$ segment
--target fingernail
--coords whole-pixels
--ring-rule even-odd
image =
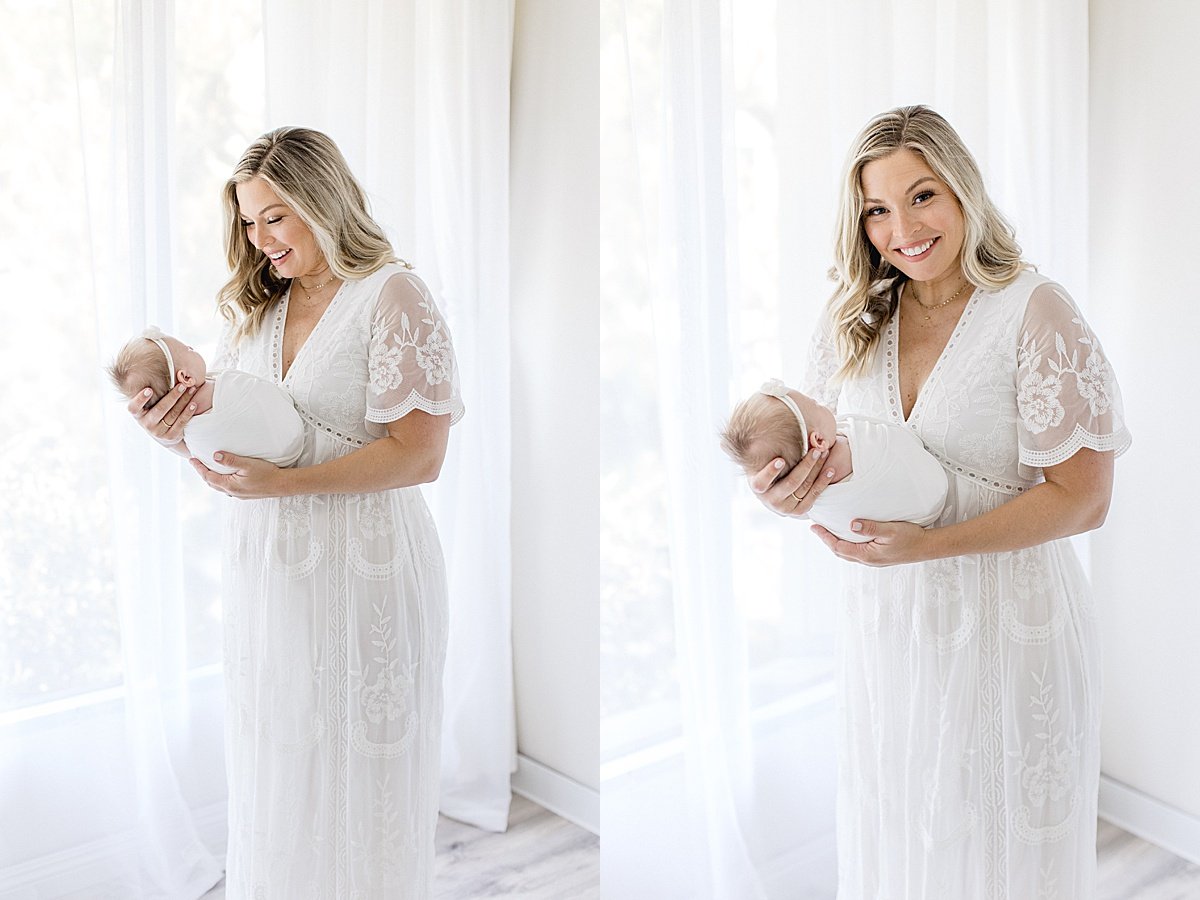
[[[820,460],[823,455],[823,451],[819,450],[814,451],[814,460]]]
[[[223,454],[219,453],[215,453],[213,457],[215,461],[221,461],[223,458]]]
[[[152,395],[152,391],[149,389],[147,389],[143,391],[143,396],[145,397],[149,397]]]
[[[825,471],[825,477],[830,478],[834,477],[835,471],[831,468]]]
[[[861,532],[863,527],[861,522],[854,522],[851,527],[853,532]]]
[[[177,387],[180,394],[181,394],[185,393],[187,389],[186,385],[181,384]]]
[[[189,411],[195,411],[197,407],[198,406],[194,403],[193,403],[188,406]]]
[[[774,463],[774,468],[777,470],[782,468],[785,462],[781,459],[777,459]]]

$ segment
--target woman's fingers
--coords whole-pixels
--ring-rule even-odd
[[[192,401],[195,389],[182,384],[177,386],[155,404],[147,409],[144,405],[150,397],[144,389],[129,402],[127,408],[137,419],[140,426],[159,442],[168,445],[176,443],[182,438],[183,429],[194,413],[195,406]]]
[[[763,503],[774,511],[782,515],[797,516],[806,514],[820,494],[829,483],[828,471],[822,466],[827,456],[823,451],[813,450],[784,476],[771,485],[770,481],[780,470],[774,466],[774,461],[752,477],[751,483]],[[760,490],[761,484],[767,486]]]

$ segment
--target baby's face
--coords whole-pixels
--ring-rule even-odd
[[[171,351],[175,370],[174,374],[177,382],[195,386],[202,384],[207,374],[206,364],[203,358],[195,349],[176,338],[167,335],[164,339]]]

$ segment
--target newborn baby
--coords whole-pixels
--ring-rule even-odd
[[[777,457],[787,462],[778,477],[783,478],[812,448],[827,452],[823,467],[835,469],[834,479],[816,499],[807,516],[843,540],[862,543],[871,539],[850,530],[851,520],[908,521],[925,527],[937,520],[945,502],[949,482],[940,463],[926,451],[919,437],[908,429],[876,419],[850,414],[839,418],[811,398],[773,379],[735,408],[721,436],[723,450],[751,476]]]
[[[193,348],[153,327],[127,343],[107,370],[118,390],[130,400],[148,386],[154,394],[144,406],[152,406],[179,383],[197,387],[193,400],[198,409],[184,426],[183,440],[192,456],[217,473],[230,474],[235,470],[215,462],[212,457],[218,451],[263,459],[282,467],[293,465],[299,458],[304,446],[304,424],[289,395],[271,382],[234,369],[207,373],[205,361]]]

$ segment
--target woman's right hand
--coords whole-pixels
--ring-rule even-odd
[[[129,403],[127,408],[142,428],[159,444],[174,450],[183,438],[183,429],[194,413],[195,405],[192,400],[196,388],[179,384],[150,408],[143,407],[152,395],[149,388],[142,390]]]
[[[802,517],[806,515],[821,492],[828,486],[834,470],[826,468],[821,464],[827,459],[827,451],[813,449],[783,477],[779,477],[779,473],[786,464],[785,460],[778,458],[771,461],[749,479],[751,488],[762,503],[778,515],[793,517]]]

